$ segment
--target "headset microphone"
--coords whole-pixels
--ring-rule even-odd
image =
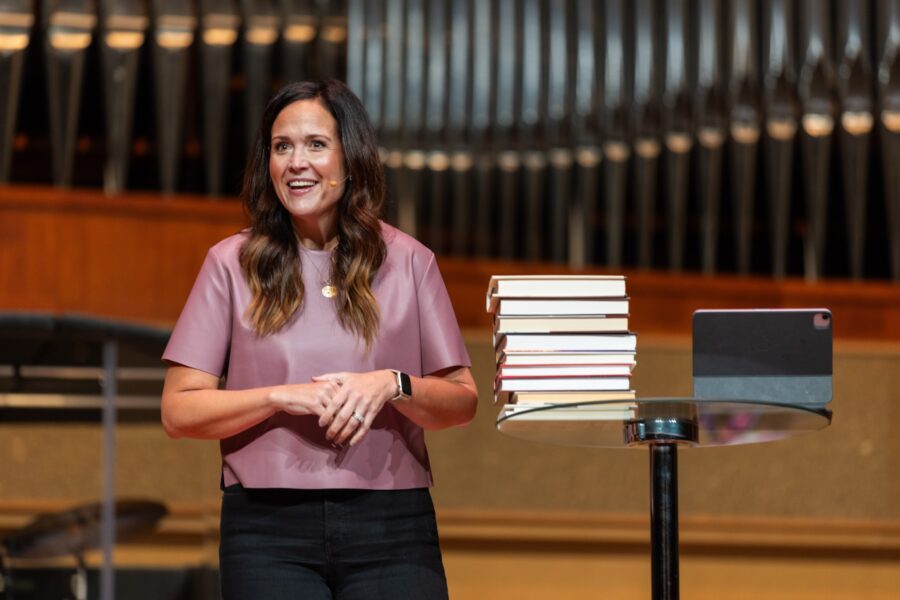
[[[338,184],[343,182],[347,180],[352,180],[352,177],[348,175],[348,176],[340,180],[331,179],[329,182],[329,186],[333,188],[338,186]]]

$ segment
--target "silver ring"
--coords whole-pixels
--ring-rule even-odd
[[[357,411],[354,411],[353,415],[352,413],[352,418],[356,419],[356,420],[361,424],[365,422],[365,418],[362,414]]]

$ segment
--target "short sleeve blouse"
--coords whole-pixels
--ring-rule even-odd
[[[380,326],[371,350],[366,354],[363,342],[340,326],[333,302],[319,293],[330,261],[329,252],[301,249],[300,256],[306,293],[300,313],[280,332],[261,338],[246,324],[245,313],[252,296],[239,264],[238,253],[248,233],[230,236],[210,249],[162,358],[226,378],[227,390],[309,382],[312,376],[339,371],[359,372],[391,368],[421,376],[470,363],[448,295],[433,253],[413,238],[388,225],[381,224],[387,255],[372,285],[380,310]],[[357,446],[338,450],[329,443],[315,417],[279,414],[221,442],[224,486],[239,482],[245,487],[313,489],[331,488],[398,489],[431,486],[432,478],[422,429],[388,404],[375,418],[370,431]]]

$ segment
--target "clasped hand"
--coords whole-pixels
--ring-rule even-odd
[[[294,414],[318,414],[320,427],[327,428],[326,437],[337,445],[343,445],[349,440],[350,447],[359,442],[369,430],[374,419],[386,402],[394,396],[396,389],[395,379],[389,371],[382,370],[362,373],[340,372],[323,374],[312,378],[312,383],[288,386],[274,398],[279,409]]]

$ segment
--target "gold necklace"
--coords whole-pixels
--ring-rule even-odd
[[[311,264],[318,274],[320,282],[322,285],[320,292],[324,297],[329,299],[334,298],[337,294],[337,287],[331,282],[330,273],[328,278],[324,277],[318,266],[310,255],[305,250],[304,252],[308,258],[309,263]]]

